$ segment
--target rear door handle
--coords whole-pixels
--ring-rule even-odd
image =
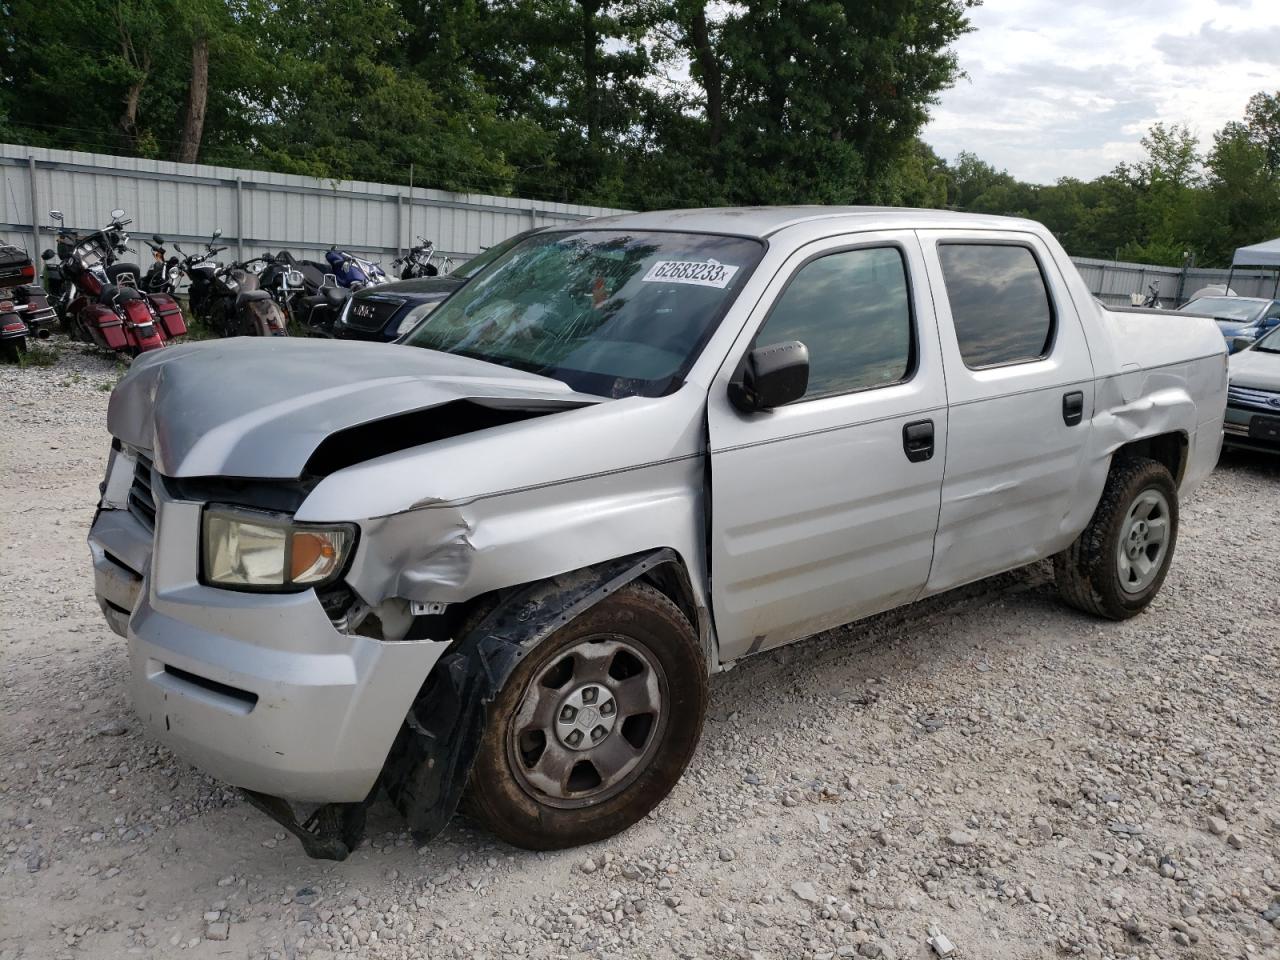
[[[920,462],[929,460],[934,454],[934,439],[935,435],[934,424],[932,420],[923,420],[909,423],[903,426],[903,444],[906,455],[910,462]]]
[[[1084,406],[1084,393],[1079,391],[1064,393],[1062,405],[1062,411],[1064,423],[1069,426],[1077,425],[1082,422]]]

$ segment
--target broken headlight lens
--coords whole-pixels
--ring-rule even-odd
[[[211,585],[233,589],[267,591],[294,591],[327,584],[341,573],[356,539],[356,527],[350,524],[321,525],[296,523],[289,515],[210,505],[203,513],[202,570],[204,581]]]

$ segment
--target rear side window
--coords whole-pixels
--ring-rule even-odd
[[[1043,275],[1034,253],[1028,247],[1009,244],[948,243],[939,245],[938,251],[961,356],[966,366],[975,369],[1037,360],[1047,355],[1053,342],[1054,314]]]
[[[902,381],[910,375],[913,355],[912,322],[905,265],[900,251],[895,247],[854,249],[826,255],[801,266],[777,301],[755,341],[760,346],[791,340],[803,341],[809,351],[810,373],[805,399],[883,386]]]

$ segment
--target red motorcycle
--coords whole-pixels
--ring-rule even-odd
[[[72,335],[103,348],[133,356],[162,346],[188,331],[176,299],[164,292],[147,293],[138,289],[140,270],[136,264],[117,260],[118,256],[128,251],[128,236],[124,228],[133,221],[125,218],[123,210],[113,210],[108,226],[84,238],[59,228],[58,254],[62,259],[60,267],[65,287],[61,294],[65,305],[63,315]],[[63,216],[54,210],[50,216],[61,224]]]
[[[0,357],[12,361],[20,359],[26,352],[27,339],[31,336],[42,338],[48,337],[56,321],[54,310],[50,307],[44,290],[33,282],[35,278],[34,264],[23,249],[0,243]]]

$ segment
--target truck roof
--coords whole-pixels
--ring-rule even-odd
[[[580,221],[574,228],[668,230],[729,234],[765,238],[791,226],[821,220],[831,220],[835,229],[858,231],[884,229],[962,228],[996,230],[1044,230],[1041,224],[1025,219],[931,209],[858,206],[795,205],[775,206],[700,208],[642,212]]]

